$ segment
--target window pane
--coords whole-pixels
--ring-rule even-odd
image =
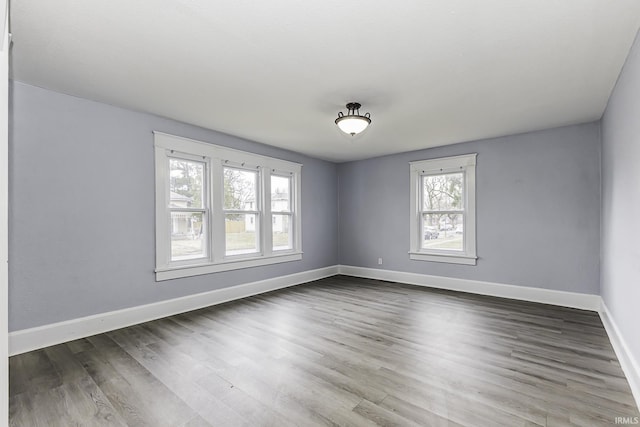
[[[256,196],[257,182],[258,172],[239,169],[229,168],[224,167],[224,209],[237,210],[258,210]]]
[[[464,222],[462,214],[423,214],[422,229],[422,249],[452,250],[460,251],[464,250],[463,230]]]
[[[169,173],[170,185],[170,207],[181,208],[203,208],[203,191],[204,163],[171,158],[169,164],[170,169]]]
[[[194,259],[207,257],[207,238],[206,225],[203,221],[203,212],[171,212],[171,260],[174,261]]]
[[[423,210],[452,210],[463,209],[463,181],[464,177],[463,173],[448,174],[427,176],[422,177],[423,199]]]
[[[286,214],[272,214],[273,251],[280,250],[285,250],[292,249],[293,245],[292,241],[291,224],[291,216]]]
[[[253,253],[258,252],[257,227],[257,214],[226,214],[225,219],[226,251],[226,256]]]
[[[274,212],[290,212],[291,210],[290,200],[291,188],[291,178],[287,177],[272,175],[271,178],[271,210]]]

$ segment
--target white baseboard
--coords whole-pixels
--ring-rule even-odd
[[[56,344],[152,320],[262,293],[300,284],[339,274],[459,291],[556,305],[598,311],[602,308],[600,296],[486,282],[379,269],[339,265],[264,280],[154,303],[85,317],[13,332],[9,334],[9,355],[14,355]]]
[[[390,281],[449,290],[534,302],[595,311],[599,311],[601,306],[601,297],[598,295],[577,293],[529,287],[446,277],[379,269],[340,265],[338,274],[374,279]]]
[[[547,304],[594,311],[599,313],[606,331],[629,384],[638,408],[640,408],[640,364],[633,356],[626,342],[615,323],[609,311],[599,295],[576,293],[479,281],[378,269],[340,265],[338,269],[339,274],[358,277],[396,282],[442,289],[458,291]]]
[[[623,371],[629,383],[631,390],[636,402],[637,407],[640,408],[640,363],[635,359],[614,320],[604,301],[602,301],[600,315],[604,326],[613,348],[620,363]]]
[[[17,331],[9,333],[9,355],[14,355],[113,330],[173,315],[255,295],[332,276],[338,274],[338,266],[330,266],[324,268],[297,273],[211,291],[134,307],[99,314],[42,326]]]
[[[230,287],[154,303],[85,317],[9,333],[9,354],[15,355],[57,344],[201,308],[305,283],[339,274],[472,293],[555,305],[595,311],[599,312],[604,326],[630,385],[636,402],[640,408],[640,366],[634,358],[608,310],[598,295],[576,293],[463,279],[343,265],[337,265]]]

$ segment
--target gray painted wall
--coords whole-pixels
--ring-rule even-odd
[[[341,264],[444,276],[591,294],[599,294],[600,200],[600,147],[599,124],[592,123],[500,138],[466,143],[342,164],[339,168],[340,190],[340,258]],[[409,245],[409,161],[464,154],[477,152],[477,266],[470,266],[408,260]],[[377,257],[383,257],[383,266],[377,266]]]
[[[10,177],[10,327],[12,331],[337,264],[378,268],[377,258],[383,256],[385,269],[595,294],[599,292],[600,198],[600,127],[595,123],[461,144],[338,165],[185,124],[12,82]],[[152,129],[303,163],[303,255],[303,261],[161,282],[154,281],[154,182]],[[477,191],[478,266],[468,266],[408,260],[409,161],[461,154],[478,152]]]
[[[602,121],[602,259],[601,292],[603,299],[637,363],[640,363],[640,309],[640,247],[635,241],[640,235],[640,42],[637,37],[610,99]]]
[[[331,163],[158,117],[52,92],[17,82],[12,82],[10,126],[10,261],[9,319],[12,331],[264,279],[337,264],[337,166]],[[302,183],[303,245],[304,255],[301,261],[161,282],[154,282],[154,179],[153,130],[160,131],[292,161],[303,163]]]

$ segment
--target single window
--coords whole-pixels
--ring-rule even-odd
[[[156,281],[301,259],[300,194],[301,165],[283,160],[262,156],[165,134],[154,131],[156,175]]]
[[[475,226],[475,176],[476,154],[460,156],[420,161],[410,163],[411,185],[411,219],[410,260],[434,261],[476,265]]]
[[[246,170],[227,167],[223,167],[225,230],[225,256],[230,256],[257,253],[260,249],[259,240],[258,218],[261,212],[256,209],[258,196],[258,172],[254,170]]]
[[[272,247],[274,251],[290,250],[293,246],[291,227],[293,219],[293,213],[291,209],[291,191],[292,185],[291,180],[291,176],[286,176],[271,174],[271,206],[273,227],[272,230]]]
[[[195,161],[178,157],[169,157],[169,196],[167,213],[170,217],[171,250],[170,257],[170,262],[177,262],[204,259],[208,258],[208,237],[206,233],[209,209],[205,189],[205,179],[206,163],[199,161]]]

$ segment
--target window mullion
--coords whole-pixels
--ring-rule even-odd
[[[209,193],[211,202],[210,207],[211,226],[210,227],[211,253],[211,259],[215,262],[220,262],[224,260],[225,250],[225,216],[223,210],[223,202],[224,198],[223,187],[223,170],[221,162],[218,160],[211,162],[210,173],[210,189]]]
[[[261,230],[262,232],[262,248],[264,256],[271,256],[273,252],[273,229],[271,205],[271,170],[268,168],[263,168],[261,176],[262,178],[262,189],[263,193],[262,202],[263,217]]]
[[[211,172],[212,158],[203,155],[205,162],[205,175],[203,179],[203,184],[205,187],[203,194],[204,201],[203,202],[203,206],[205,210],[203,213],[203,227],[206,223],[206,230],[207,247],[206,249],[208,262],[213,261],[212,230],[211,206],[213,201],[211,193]]]

